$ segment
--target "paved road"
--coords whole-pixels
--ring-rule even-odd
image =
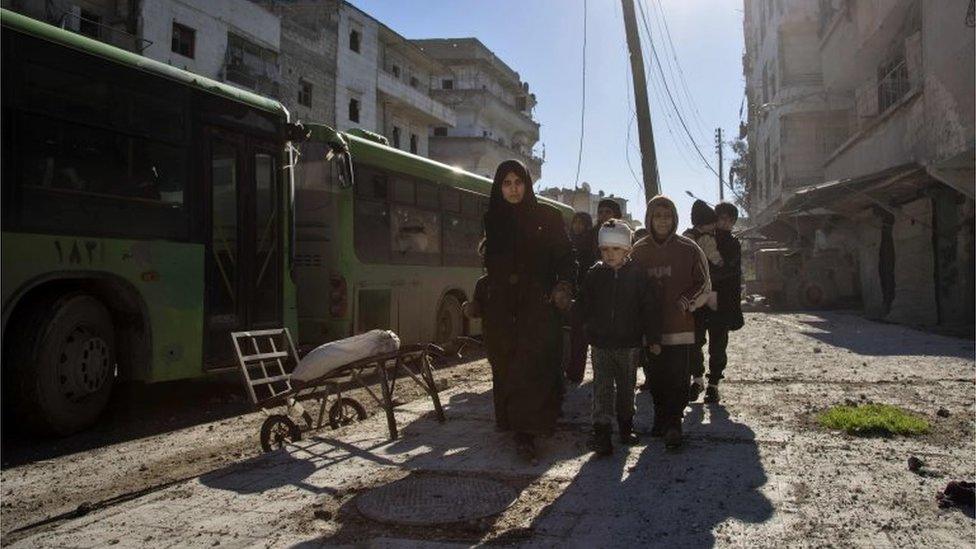
[[[950,479],[974,477],[974,342],[933,335],[897,326],[873,323],[848,314],[748,314],[746,328],[732,335],[731,363],[721,405],[691,404],[685,417],[689,442],[680,454],[665,453],[659,440],[650,440],[600,460],[585,450],[589,383],[570,390],[559,431],[541,445],[542,459],[536,467],[517,461],[510,438],[492,429],[487,365],[471,366],[471,378],[444,391],[448,421],[442,425],[431,417],[429,404],[420,398],[398,409],[402,439],[389,443],[381,415],[341,430],[325,432],[282,451],[237,462],[211,472],[99,508],[83,516],[5,535],[5,546],[91,547],[104,545],[155,547],[374,545],[392,547],[469,544],[486,541],[534,546],[626,547],[643,546],[681,547],[752,546],[972,547],[974,522],[970,513],[937,508],[934,495]],[[365,518],[356,510],[356,495],[401,478],[432,475],[499,480],[520,495],[506,511],[492,518],[427,528],[379,523]],[[818,409],[846,401],[895,403],[925,416],[935,425],[932,434],[917,438],[854,438],[817,429],[812,419]],[[649,427],[650,399],[643,392],[638,396],[639,428]],[[927,462],[923,476],[907,470],[906,459],[914,454]],[[160,444],[177,443],[181,434],[174,432]],[[940,406],[951,412],[947,419],[935,415]]]

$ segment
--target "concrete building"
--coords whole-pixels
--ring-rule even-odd
[[[595,222],[599,202],[604,199],[610,199],[614,201],[620,206],[623,220],[627,221],[630,226],[636,228],[643,223],[635,221],[627,210],[628,199],[612,195],[605,195],[603,191],[592,193],[590,183],[584,182],[577,189],[563,188],[553,188],[543,189],[538,192],[539,195],[561,202],[570,206],[576,211],[589,213]]]
[[[457,123],[454,111],[431,95],[431,84],[436,74],[444,74],[447,68],[413,44],[364,12],[343,1],[339,6],[336,102],[336,124],[338,129],[361,128],[384,135],[392,146],[424,156],[428,156],[428,137],[433,127],[452,127]]]
[[[285,2],[274,0],[252,0],[279,18],[281,22],[280,58],[281,72],[278,98],[296,120],[325,124],[334,127],[336,118],[336,77],[337,53],[339,42],[338,28],[340,0],[292,0]]]
[[[539,138],[539,125],[531,115],[537,100],[519,75],[476,38],[419,39],[413,41],[423,52],[444,64],[447,68],[435,74],[432,96],[457,112],[457,122],[454,126],[442,125],[433,127],[430,138],[431,157],[451,165],[455,165],[472,172],[492,177],[498,164],[507,158],[516,158],[524,162],[534,179],[540,179],[543,159],[532,151]]]
[[[745,0],[745,71],[749,108],[748,139],[751,151],[747,203],[759,231],[787,245],[783,289],[786,300],[810,305],[827,304],[842,295],[857,298],[871,317],[918,325],[973,324],[974,70],[974,31],[959,3],[910,0],[849,1]]]
[[[65,29],[71,30],[133,52],[141,52],[150,44],[138,36],[140,13],[139,6],[129,2],[121,2],[117,0],[1,0],[0,6]]]

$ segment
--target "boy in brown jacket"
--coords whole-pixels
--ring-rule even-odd
[[[688,388],[689,370],[695,345],[695,320],[692,313],[704,305],[711,290],[707,259],[696,243],[690,239],[676,234],[678,216],[674,203],[667,197],[658,194],[647,204],[646,223],[652,233],[635,244],[631,256],[645,269],[651,280],[660,309],[660,342],[648,342],[660,345],[652,373],[651,390],[654,403],[654,421],[651,436],[664,436],[666,448],[673,449],[680,447],[682,440],[682,416],[689,397]]]

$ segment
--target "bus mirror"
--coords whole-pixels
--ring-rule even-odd
[[[339,173],[340,177],[339,182],[340,188],[347,189],[353,187],[354,183],[354,173],[350,152],[346,151],[339,155]]]
[[[307,140],[310,136],[311,130],[307,128],[299,121],[294,123],[287,124],[285,127],[286,139],[295,142],[302,142]]]

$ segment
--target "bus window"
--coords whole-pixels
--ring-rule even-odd
[[[403,176],[393,176],[393,188],[392,199],[393,201],[407,204],[414,204],[415,202],[414,192],[415,182]]]
[[[447,188],[441,188],[441,201],[443,206],[443,210],[446,212],[460,213],[461,209],[461,193],[455,189]]]
[[[419,207],[436,211],[440,209],[440,202],[438,189],[434,184],[427,182],[418,182],[416,188],[416,203]]]
[[[360,165],[356,165],[354,169],[356,174],[356,195],[367,199],[386,200],[388,195],[388,180],[386,174],[378,172],[365,168]]]
[[[237,267],[239,262],[238,217],[238,188],[239,180],[237,150],[233,145],[215,140],[213,145],[211,161],[212,209],[212,254],[214,258],[210,278],[213,282],[208,289],[210,314],[214,318],[235,318],[238,313],[238,272]]]
[[[76,234],[117,236],[187,238],[189,231],[188,218],[184,203],[187,165],[185,149],[155,141],[123,135],[112,131],[36,116],[23,115],[18,117],[19,137],[11,146],[17,149],[19,175],[13,179],[19,187],[16,217],[21,228],[48,231],[69,231]]]
[[[400,264],[435,265],[440,265],[441,242],[440,213],[407,206],[394,205],[391,226],[392,262]]]
[[[481,220],[477,218],[468,218],[453,214],[445,214],[444,223],[444,266],[481,266],[481,261],[477,251],[477,247],[482,235]]]
[[[358,259],[365,263],[388,263],[390,259],[391,237],[389,205],[385,202],[366,200],[356,198],[354,208],[354,246]]]

